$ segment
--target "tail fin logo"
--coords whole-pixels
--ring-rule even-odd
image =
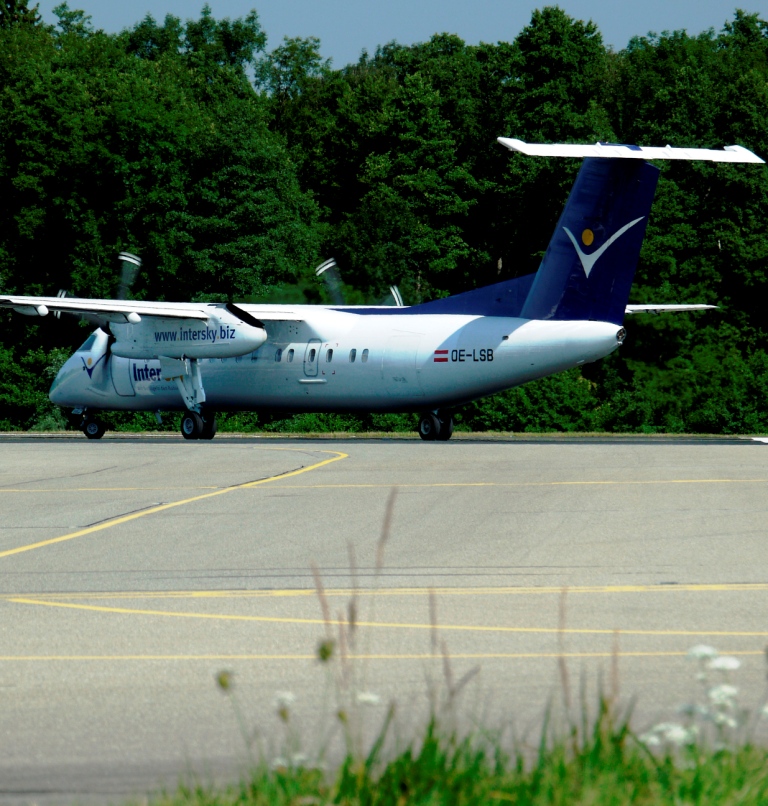
[[[601,247],[591,254],[585,254],[572,233],[567,227],[563,228],[573,245],[578,255],[583,268],[588,278],[592,269],[597,261],[612,244],[631,228],[646,217],[642,216],[625,225],[606,241]],[[592,238],[590,237],[584,239],[588,246],[592,242]],[[593,236],[591,230],[585,230],[590,236]]]

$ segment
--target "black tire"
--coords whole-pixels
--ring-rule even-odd
[[[201,416],[197,412],[190,411],[183,415],[181,422],[181,433],[184,438],[190,440],[196,440],[200,438],[204,427],[204,422]]]
[[[87,419],[83,422],[82,429],[83,432],[88,439],[101,439],[104,434],[106,429],[104,425],[101,421],[94,419]]]
[[[419,423],[419,434],[423,441],[432,441],[438,439],[440,432],[440,421],[437,416],[431,413],[427,413],[421,416]]]
[[[214,438],[217,432],[217,421],[215,413],[205,413],[203,428],[199,439],[211,440]]]
[[[452,436],[454,429],[454,422],[452,416],[443,414],[439,416],[440,422],[440,429],[436,439],[442,441],[448,441]]]

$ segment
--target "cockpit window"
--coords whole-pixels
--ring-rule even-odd
[[[76,352],[88,352],[92,349],[93,345],[96,340],[96,333],[92,333],[88,338],[81,346]]]

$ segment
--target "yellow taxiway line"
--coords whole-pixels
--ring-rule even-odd
[[[768,631],[678,630],[622,629],[606,628],[530,627],[495,625],[484,625],[438,624],[410,622],[369,621],[359,620],[354,623],[358,628],[376,628],[425,631],[512,634],[637,636],[656,637],[768,637]],[[116,607],[59,602],[29,597],[9,596],[4,599],[9,603],[101,613],[181,619],[277,624],[307,625],[324,627],[327,623],[321,618],[311,618],[209,613]]]
[[[429,587],[365,588],[324,588],[324,595],[328,597],[421,597],[435,595],[442,597],[484,596],[571,595],[595,594],[604,595],[658,593],[745,593],[768,592],[768,583],[673,583],[667,584],[528,586]],[[211,590],[79,592],[33,593],[34,600],[70,600],[228,599],[315,598],[317,594],[314,586],[310,588],[254,590]],[[0,594],[0,600],[8,600],[25,594]]]
[[[311,465],[262,479],[247,482],[172,502],[154,506],[129,514],[110,519],[86,528],[58,537],[18,547],[0,552],[0,558],[3,558],[53,545],[95,533],[151,515],[189,504],[232,492],[256,487],[272,483],[276,481],[297,476],[314,470],[340,460],[348,458],[348,454],[337,451],[317,451],[321,453],[335,454],[331,457]]]
[[[768,484],[768,478],[748,478],[742,479],[723,478],[719,479],[658,479],[636,480],[569,480],[547,481],[505,482],[414,482],[309,484],[273,485],[279,488],[300,489],[391,489],[395,487],[402,489],[479,488],[515,488],[538,487],[579,486],[638,486],[674,484],[678,485],[715,484]],[[292,476],[291,472],[271,478],[232,487],[205,486],[173,487],[158,486],[150,487],[84,487],[62,488],[0,488],[0,493],[31,494],[102,492],[162,492],[172,490],[197,489],[214,490],[218,492],[225,492],[234,489],[244,489],[268,482],[281,481]],[[304,468],[301,472],[314,469],[320,465]],[[345,454],[340,459],[349,455]]]

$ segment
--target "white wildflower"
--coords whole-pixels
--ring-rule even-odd
[[[296,695],[288,691],[277,691],[275,697],[276,707],[279,709],[287,709],[296,702]]]
[[[732,707],[735,699],[738,693],[738,688],[729,684],[720,684],[709,689],[708,696],[711,702],[717,706],[725,706]]]
[[[688,729],[681,725],[671,725],[664,734],[664,739],[669,743],[679,747],[692,744],[695,739],[695,731]]]
[[[372,706],[380,704],[381,698],[377,694],[370,692],[358,692],[356,696],[356,700],[358,704]]]
[[[734,671],[740,668],[742,662],[732,656],[718,656],[709,661],[707,665],[710,670],[719,671]]]
[[[764,719],[768,719],[768,703],[766,703],[759,712],[760,718]]]
[[[709,645],[699,644],[688,650],[688,657],[698,660],[710,660],[716,658],[718,654],[717,650]]]
[[[648,747],[658,747],[661,745],[661,741],[657,735],[653,732],[649,732],[639,736],[640,741]]]
[[[679,723],[666,722],[662,722],[654,726],[652,729],[653,732],[659,735],[665,735],[669,731],[674,729],[680,727]]]
[[[291,760],[291,764],[293,768],[301,768],[306,766],[308,761],[308,757],[306,754],[299,752],[292,754]]]
[[[738,723],[733,717],[727,714],[721,712],[716,714],[713,719],[714,724],[720,727],[726,727],[731,729],[735,729]]]
[[[272,769],[286,769],[289,767],[289,763],[287,759],[281,756],[277,756],[272,762]]]
[[[651,731],[643,735],[640,739],[648,746],[659,747],[662,741],[671,744],[678,746],[688,745],[692,744],[695,740],[697,732],[695,727],[687,728],[679,723],[663,722],[653,727]]]

